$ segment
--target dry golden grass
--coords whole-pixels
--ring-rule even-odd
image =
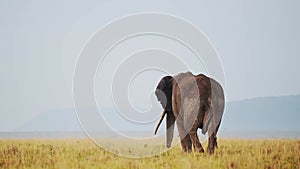
[[[300,140],[249,140],[223,139],[219,140],[219,146],[214,155],[202,154],[197,154],[193,153],[187,154],[182,153],[179,145],[165,153],[148,158],[134,159],[116,156],[101,149],[88,139],[71,140],[0,140],[0,168],[60,168],[89,168],[87,169],[98,168],[147,168],[151,169],[156,168],[176,168],[180,169],[185,168],[269,168],[300,168]]]

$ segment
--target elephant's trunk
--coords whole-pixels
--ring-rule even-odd
[[[168,111],[167,113],[167,117],[166,130],[167,131],[166,136],[167,137],[166,140],[167,148],[170,148],[171,146],[172,141],[174,132],[175,121],[175,117],[172,111]]]
[[[173,141],[174,129],[175,117],[172,111],[166,111],[164,110],[157,125],[155,129],[155,136],[161,123],[164,118],[164,117],[167,113],[166,131],[166,144],[167,148],[170,148],[171,147],[172,139]]]
[[[160,118],[155,130],[154,134],[156,135],[156,134],[161,123],[164,118],[164,117],[166,113],[166,111],[164,110]]]

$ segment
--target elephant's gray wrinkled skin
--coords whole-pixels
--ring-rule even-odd
[[[212,154],[217,146],[217,139],[216,135],[218,131],[223,113],[224,109],[224,93],[222,87],[217,81],[202,74],[194,75],[191,72],[181,73],[173,77],[171,76],[167,76],[163,77],[157,86],[155,93],[157,97],[164,109],[158,124],[155,130],[155,135],[165,115],[167,115],[166,120],[167,120],[166,125],[167,129],[166,138],[167,147],[170,148],[173,137],[175,120],[181,141],[181,145],[184,152],[191,152],[193,147],[195,152],[204,152],[204,150],[197,135],[197,129],[201,128],[204,135],[208,131],[209,140],[207,150],[209,154]]]

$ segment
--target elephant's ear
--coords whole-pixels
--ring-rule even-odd
[[[157,86],[155,93],[157,97],[158,101],[160,101],[164,109],[166,109],[168,105],[167,106],[168,101],[170,105],[171,100],[170,99],[172,95],[172,76],[164,76],[160,81]]]

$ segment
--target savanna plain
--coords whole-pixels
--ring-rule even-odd
[[[19,140],[7,140],[0,140],[0,168],[44,168],[58,169],[65,168],[74,168],[78,169],[85,168],[91,169],[96,168],[108,168],[112,169],[117,168],[141,168],[145,169],[162,168],[178,169],[187,168],[273,168],[300,168],[300,140],[250,140],[228,139],[218,139],[218,148],[213,155],[192,153],[182,153],[180,145],[176,146],[169,151],[151,157],[143,158],[135,158],[121,157],[102,149],[88,139],[59,139],[55,140],[43,139]],[[118,146],[120,150],[127,150],[121,142]],[[207,147],[207,142],[202,145]]]

